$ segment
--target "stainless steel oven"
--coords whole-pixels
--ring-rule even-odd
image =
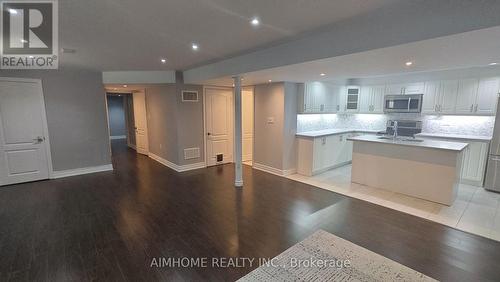
[[[422,109],[423,94],[414,94],[410,95],[386,95],[384,101],[384,113],[420,113]]]

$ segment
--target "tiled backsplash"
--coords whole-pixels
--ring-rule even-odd
[[[302,132],[326,129],[345,128],[376,130],[381,130],[385,129],[387,120],[422,120],[422,132],[429,133],[459,134],[468,135],[492,136],[495,119],[495,116],[440,116],[413,114],[314,114],[306,114],[304,115],[298,115],[297,122],[297,132]]]

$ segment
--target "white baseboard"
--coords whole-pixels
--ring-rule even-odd
[[[254,162],[253,163],[253,168],[259,170],[270,173],[275,175],[282,176],[287,176],[296,173],[296,169],[283,170],[272,167]]]
[[[53,171],[53,172],[50,178],[52,179],[56,179],[61,178],[74,176],[88,174],[100,172],[110,171],[114,170],[112,164],[107,164],[109,165],[106,165],[91,167],[82,168],[74,169],[59,171]]]
[[[183,172],[196,169],[205,168],[206,166],[205,162],[196,163],[188,165],[178,165],[158,156],[150,152],[149,157],[158,162],[176,171],[177,172]]]
[[[110,140],[127,139],[126,138],[126,136],[124,135],[120,135],[122,136],[110,136]]]

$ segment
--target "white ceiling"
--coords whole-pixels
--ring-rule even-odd
[[[244,80],[242,85],[252,85],[266,83],[270,80],[277,81],[303,82],[308,81],[339,81],[354,78],[365,78],[427,72],[441,70],[447,70],[477,67],[488,67],[489,62],[497,62],[500,66],[500,27],[485,29],[411,43],[326,59],[291,65],[243,74]],[[223,85],[228,86],[232,85],[231,76],[200,82],[209,85]],[[413,65],[409,67],[404,66],[406,61],[412,61]],[[325,73],[325,76],[320,76],[320,73]]]
[[[151,0],[147,1],[129,0],[60,0],[59,5],[59,17],[60,48],[77,49],[75,54],[61,54],[61,66],[96,69],[102,71],[125,70],[183,70],[189,67],[225,58],[288,40],[297,36],[340,21],[364,15],[386,6],[402,0],[267,0]],[[261,27],[255,28],[248,23],[253,16],[259,17],[262,23]],[[200,51],[193,52],[190,47],[192,42],[199,43]],[[167,63],[162,65],[159,59],[167,57]]]

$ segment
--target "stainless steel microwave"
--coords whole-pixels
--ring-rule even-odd
[[[414,94],[410,95],[386,95],[384,101],[384,113],[420,113],[422,109],[423,94]]]

